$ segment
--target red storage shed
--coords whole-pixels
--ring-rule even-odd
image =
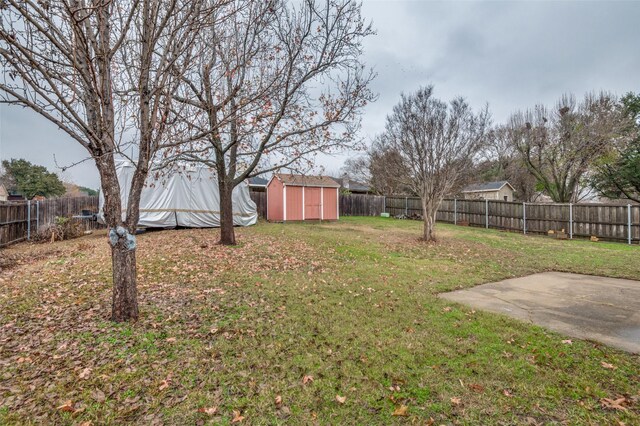
[[[291,174],[274,174],[267,186],[267,220],[280,222],[289,221],[316,220],[339,220],[339,207],[338,203],[339,191],[339,184],[328,176],[310,176]]]

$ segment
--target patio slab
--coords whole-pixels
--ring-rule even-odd
[[[442,298],[480,309],[503,314],[541,326],[575,338],[594,340],[633,353],[640,353],[640,281],[556,272],[546,272],[477,286],[473,288],[441,294]]]

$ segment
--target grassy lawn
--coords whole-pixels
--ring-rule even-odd
[[[511,277],[552,270],[638,279],[640,275],[640,248],[622,244],[567,241],[438,224],[440,243],[430,246],[417,241],[421,223],[377,218],[344,218],[334,224],[264,224],[238,231],[238,247],[218,247],[216,230],[172,230],[139,235],[139,291],[142,320],[135,324],[114,325],[107,320],[110,309],[110,258],[104,234],[51,245],[18,245],[0,252],[20,265],[0,273],[0,424],[230,424],[382,424],[399,423],[436,424],[640,424],[640,357],[586,341],[562,342],[566,337],[501,316],[472,310],[436,298],[438,293]],[[603,406],[603,398],[626,400],[618,409]]]

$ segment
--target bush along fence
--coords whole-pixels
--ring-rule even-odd
[[[104,227],[94,220],[98,209],[98,196],[93,196],[83,197],[57,198],[39,201],[0,202],[0,247],[29,239],[37,233],[55,223],[57,217],[72,217],[76,221],[81,221],[85,230],[91,230]]]

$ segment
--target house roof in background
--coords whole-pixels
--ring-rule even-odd
[[[338,188],[341,186],[337,183],[331,177],[327,176],[317,176],[294,174],[288,174],[278,173],[273,176],[277,178],[286,185],[297,186],[331,187]]]
[[[266,187],[268,180],[261,177],[252,177],[248,179],[250,187],[251,186],[264,186]]]
[[[346,178],[348,180],[348,190],[353,191],[367,192],[370,190],[370,186],[361,182],[359,182],[349,178]],[[343,181],[345,178],[337,177],[331,177],[334,181],[338,183],[342,188],[343,185]]]
[[[509,181],[495,181],[493,182],[477,183],[471,184],[465,187],[462,191],[463,193],[468,192],[480,192],[497,191],[507,185],[513,190],[515,190],[512,185],[507,182]]]

